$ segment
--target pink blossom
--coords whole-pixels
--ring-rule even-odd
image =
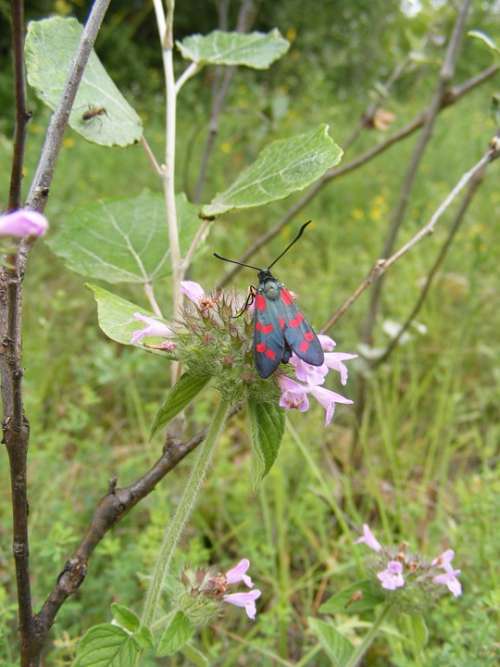
[[[331,352],[329,353],[325,353],[324,357],[325,359],[324,365],[329,369],[335,370],[340,373],[341,385],[346,385],[348,377],[348,370],[343,361],[349,360],[357,357],[357,354],[341,353],[335,353]]]
[[[188,281],[181,281],[180,286],[180,290],[182,294],[183,294],[196,305],[200,304],[201,300],[205,298],[205,292],[203,288],[197,282],[186,280]]]
[[[253,589],[252,591],[240,593],[228,594],[223,596],[223,600],[228,603],[238,607],[244,608],[248,617],[252,620],[254,620],[256,615],[256,607],[255,600],[261,596],[261,591],[257,589]]]
[[[404,586],[404,579],[402,574],[403,570],[403,566],[401,562],[392,560],[387,563],[387,568],[381,572],[377,573],[377,577],[380,581],[383,588],[389,590],[394,590]]]
[[[285,409],[297,409],[302,412],[309,410],[309,401],[307,395],[307,387],[284,375],[280,375],[278,381],[281,391],[279,406]]]
[[[46,232],[48,228],[48,222],[44,215],[29,209],[20,209],[13,212],[0,216],[0,236],[13,236],[17,237],[36,236],[43,236]]]
[[[353,404],[352,400],[348,399],[337,393],[323,387],[315,386],[309,386],[308,390],[322,406],[325,410],[325,426],[329,425],[333,418],[336,403],[349,404]]]
[[[133,318],[145,323],[148,326],[133,332],[131,339],[131,344],[138,344],[144,337],[156,337],[171,338],[174,334],[172,330],[165,324],[152,317],[144,315],[140,313],[134,313]],[[175,343],[169,342],[162,343],[162,349],[168,349],[170,350],[175,348]]]
[[[462,594],[462,587],[460,582],[457,577],[460,573],[460,570],[453,570],[451,567],[450,569],[446,569],[445,573],[437,575],[433,579],[433,583],[439,584],[446,585],[455,598]]]
[[[318,339],[320,343],[323,350],[323,351],[328,352],[332,352],[336,345],[336,343],[333,339],[328,336],[323,334],[319,334]]]
[[[249,588],[253,588],[253,583],[251,578],[246,573],[250,566],[250,561],[247,559],[242,559],[236,566],[229,570],[225,574],[226,580],[228,584],[233,584],[237,583],[242,582]]]
[[[454,551],[452,549],[448,549],[441,554],[435,559],[432,561],[432,565],[442,567],[446,571],[452,570],[451,562],[455,555]]]
[[[325,363],[320,366],[314,366],[305,362],[294,353],[293,353],[289,361],[289,363],[294,367],[296,378],[302,382],[314,385],[323,384],[327,375],[329,370]]]
[[[355,541],[356,544],[363,543],[367,545],[371,549],[377,552],[382,551],[382,546],[375,537],[371,530],[367,524],[363,524],[363,535]]]

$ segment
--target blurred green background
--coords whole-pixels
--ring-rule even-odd
[[[357,438],[354,408],[339,406],[333,426],[325,429],[320,408],[289,416],[305,447],[285,435],[277,464],[259,490],[252,489],[247,425],[242,415],[230,420],[204,492],[183,541],[183,559],[192,566],[209,562],[225,569],[243,556],[251,559],[253,577],[263,591],[257,622],[251,624],[236,610],[229,610],[214,628],[204,630],[197,643],[215,666],[296,664],[316,644],[305,622],[329,595],[358,578],[363,549],[350,543],[363,522],[369,522],[383,543],[408,542],[411,548],[432,557],[451,544],[462,572],[463,598],[444,597],[426,616],[431,638],[422,653],[406,637],[405,618],[369,650],[366,666],[478,666],[497,664],[498,554],[498,471],[500,369],[498,365],[500,318],[498,291],[500,269],[498,164],[494,164],[481,188],[417,321],[426,326],[368,377],[363,362],[354,361],[345,395],[355,398],[361,378],[367,376],[367,400]],[[31,257],[26,280],[24,349],[26,406],[31,425],[30,464],[31,550],[35,601],[40,605],[79,540],[109,479],[116,474],[121,485],[129,483],[157,458],[162,440],[147,441],[151,420],[168,384],[169,366],[163,359],[112,343],[98,330],[94,302],[81,277],[68,271],[41,242]],[[327,121],[339,146],[350,136],[377,87],[410,51],[415,57],[382,106],[396,115],[388,133],[406,123],[429,104],[444,51],[443,38],[454,24],[454,2],[423,1],[413,17],[410,3],[379,0],[336,0],[308,5],[299,0],[260,1],[254,27],[262,31],[276,27],[292,42],[289,53],[265,72],[238,69],[227,99],[205,189],[204,201],[226,186],[266,143]],[[297,293],[307,315],[318,328],[359,283],[378,256],[416,137],[411,137],[361,169],[327,186],[293,223],[254,259],[261,265],[277,254],[303,219],[315,221],[296,252],[280,264],[279,277]],[[140,610],[146,576],[153,563],[165,525],[178,500],[190,463],[189,458],[107,536],[92,558],[86,582],[58,615],[45,665],[70,665],[78,639],[91,625],[109,619],[109,603],[115,600]],[[400,238],[405,241],[428,218],[461,175],[479,159],[496,129],[489,104],[500,83],[496,77],[441,114],[420,171]],[[163,150],[163,96],[161,63],[151,3],[113,1],[96,48],[107,69],[143,119],[146,136],[159,157]],[[160,189],[141,146],[109,149],[92,145],[68,129],[46,212],[55,230],[71,208],[106,197],[138,194],[145,188]],[[192,195],[207,132],[214,70],[209,67],[183,89],[178,107],[177,188]],[[453,214],[449,212],[434,233],[388,273],[375,345],[387,344],[383,321],[403,322],[444,239]],[[0,664],[16,665],[14,587],[7,464],[4,456],[0,471]],[[293,198],[263,208],[227,215],[213,226],[207,247],[236,258],[287,210]],[[0,0],[0,167],[0,209],[6,206],[13,120],[7,1]],[[216,3],[185,0],[176,6],[176,36],[209,31],[218,26]],[[339,351],[356,352],[369,298],[366,293],[332,331]],[[465,37],[454,80],[459,83],[492,63],[494,55],[479,41]],[[31,93],[33,119],[29,125],[25,185],[30,184],[49,115]],[[27,9],[30,20],[56,14],[86,18],[88,2],[33,0]],[[499,39],[500,5],[493,1],[474,2],[467,25]],[[225,269],[207,253],[194,265],[192,277],[210,290]],[[383,131],[366,129],[344,158],[344,162],[388,136]],[[206,423],[212,402],[209,394],[196,405],[189,428],[192,433]],[[364,618],[345,616],[336,620],[353,640]],[[242,271],[233,285],[244,292],[254,275]],[[240,5],[228,2],[228,24],[233,28]],[[329,665],[328,659],[318,652],[307,665]],[[188,665],[182,658],[159,660],[157,664]],[[120,291],[139,303],[143,297],[131,288]],[[159,299],[168,311],[168,284]]]

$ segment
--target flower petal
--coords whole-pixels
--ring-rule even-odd
[[[303,382],[313,385],[323,384],[326,376],[328,373],[328,368],[325,363],[320,366],[314,366],[302,360],[293,353],[289,361],[289,362],[294,368],[297,379]]]
[[[389,561],[386,569],[378,573],[377,576],[383,588],[389,590],[396,590],[396,589],[404,586],[403,567],[399,561]]]
[[[45,234],[48,228],[48,222],[44,215],[29,209],[19,209],[19,210],[0,216],[0,236],[13,236],[22,238],[28,236],[41,236]]]
[[[346,385],[348,377],[348,370],[343,361],[349,360],[357,357],[358,355],[354,354],[344,353],[325,353],[325,365],[330,369],[336,370],[340,374],[341,384]]]
[[[332,420],[336,403],[353,404],[352,400],[348,399],[337,393],[323,387],[315,386],[308,387],[308,389],[325,410],[325,426],[330,424]]]
[[[375,537],[371,530],[367,524],[363,524],[363,535],[355,541],[356,544],[363,543],[371,549],[377,552],[382,551],[382,546]]]
[[[228,603],[238,607],[244,608],[248,617],[252,620],[254,620],[256,615],[256,609],[255,600],[261,596],[261,592],[258,588],[248,592],[247,592],[224,595],[223,600]]]
[[[180,291],[195,304],[198,305],[201,299],[203,299],[205,295],[204,289],[197,283],[193,281],[181,281],[180,286]]]
[[[253,583],[250,577],[246,573],[250,565],[250,561],[247,559],[242,559],[236,566],[226,572],[225,576],[228,584],[232,584],[242,582],[249,588],[253,588]]]
[[[165,324],[152,317],[144,315],[140,313],[134,313],[133,318],[148,325],[134,332],[131,337],[131,344],[138,344],[144,337],[156,337],[171,338],[175,333]]]
[[[336,342],[330,337],[326,335],[322,334],[318,334],[318,336],[317,336],[323,350],[323,351],[327,352],[331,352],[335,347],[336,346]]]

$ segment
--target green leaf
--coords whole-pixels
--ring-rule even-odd
[[[488,46],[487,47],[497,53],[500,53],[500,49],[491,37],[482,31],[476,30],[472,30],[467,33],[468,36],[478,39]]]
[[[337,593],[328,599],[318,610],[322,613],[360,613],[366,611],[371,610],[385,599],[382,591],[379,585],[373,580],[362,580]]]
[[[328,134],[328,125],[324,124],[316,129],[288,139],[274,141],[262,150],[254,163],[241,173],[234,183],[223,194],[217,194],[210,204],[203,207],[202,214],[207,217],[219,215],[235,208],[245,208],[262,205],[285,197],[294,192],[303,189],[319,178],[329,169],[340,161],[343,151]]]
[[[98,322],[101,329],[108,337],[117,342],[126,345],[132,345],[131,340],[132,334],[139,329],[143,328],[144,324],[134,318],[134,313],[138,313],[151,317],[155,317],[152,313],[108,291],[97,285],[91,284],[85,285],[93,292],[97,303],[98,315]]]
[[[96,54],[92,51],[78,90],[69,119],[69,126],[88,140],[98,144],[109,146],[115,145],[122,146],[137,142],[142,137],[142,121],[125,99],[107,73]],[[29,23],[25,46],[25,52],[28,82],[35,90],[38,97],[53,110],[60,101],[71,64],[81,37],[83,28],[75,18],[53,17]],[[101,113],[86,120],[83,115],[99,109],[103,109]]]
[[[315,618],[308,618],[308,624],[312,631],[319,640],[323,648],[331,660],[335,667],[344,667],[354,650],[354,648],[350,641],[338,632],[332,625]]]
[[[424,617],[419,614],[409,614],[407,616],[413,638],[414,647],[419,651],[423,650],[427,643],[429,638],[429,632]]]
[[[117,603],[112,603],[111,608],[112,614],[114,618],[121,627],[133,633],[140,627],[140,620],[136,614],[125,606]]]
[[[281,36],[279,30],[275,29],[268,33],[255,32],[248,34],[234,32],[214,31],[204,36],[198,34],[190,36],[181,41],[176,43],[183,57],[199,64],[234,65],[242,65],[258,69],[266,69],[276,60],[285,54],[289,47],[289,42]]]
[[[155,417],[151,431],[152,437],[159,429],[165,425],[187,406],[206,385],[212,377],[205,375],[200,375],[189,372],[185,372],[168,392]]]
[[[196,667],[211,667],[207,657],[192,644],[188,643],[181,648],[181,652],[189,661],[191,665],[192,663]]]
[[[160,638],[156,653],[157,657],[169,656],[174,654],[184,646],[194,634],[194,628],[190,621],[182,611],[178,611]]]
[[[47,243],[54,253],[63,259],[68,267],[79,274],[112,283],[149,283],[170,273],[167,226],[165,219],[165,206],[163,196],[144,191],[137,197],[103,201],[73,210],[65,218],[64,223]],[[179,234],[182,253],[186,251],[200,223],[197,213],[197,207],[189,203],[184,194],[177,194],[176,201],[179,213]]]
[[[251,430],[252,446],[254,454],[254,477],[258,482],[265,477],[270,470],[276,459],[279,449],[284,430],[285,422],[285,415],[284,411],[275,405],[250,399],[248,402],[248,409],[250,418]]]
[[[141,626],[134,634],[134,638],[141,648],[146,649],[154,649],[154,643],[153,636],[149,628],[145,626]]]
[[[74,667],[134,667],[139,648],[134,638],[121,628],[110,624],[101,624],[91,628],[80,641],[78,645],[76,659]]]

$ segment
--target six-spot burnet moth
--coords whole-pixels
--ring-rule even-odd
[[[249,295],[242,312],[246,310],[250,304],[254,303],[254,355],[256,368],[261,378],[268,378],[282,362],[287,364],[293,352],[305,362],[318,367],[324,363],[324,354],[320,343],[314,331],[298,308],[290,292],[272,274],[270,270],[288,251],[299,239],[311,221],[307,221],[301,228],[298,234],[279,256],[265,270],[214,254],[219,259],[253,269],[258,271],[259,283],[258,287],[251,286]]]

